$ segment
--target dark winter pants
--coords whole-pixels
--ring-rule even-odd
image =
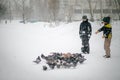
[[[111,38],[110,39],[106,38],[105,39],[104,44],[104,48],[107,56],[110,56],[110,50]]]
[[[82,41],[82,45],[83,47],[81,49],[83,53],[89,53],[89,39],[88,35],[85,35],[81,36]]]

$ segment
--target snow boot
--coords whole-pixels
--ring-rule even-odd
[[[112,56],[106,55],[105,55],[102,57],[109,58]]]

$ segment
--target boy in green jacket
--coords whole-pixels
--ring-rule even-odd
[[[110,58],[111,56],[110,51],[110,47],[112,35],[112,26],[110,24],[110,17],[105,17],[104,16],[103,21],[104,26],[95,32],[97,34],[102,31],[103,31],[103,35],[102,38],[105,38],[104,45],[104,50],[105,48],[106,55],[103,56],[106,58]]]

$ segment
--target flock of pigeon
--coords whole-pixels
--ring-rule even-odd
[[[43,54],[40,55],[42,56],[38,56],[34,62],[33,60],[34,63],[39,64],[42,60],[43,58],[46,62],[46,63],[48,66],[43,65],[43,70],[45,70],[45,72],[48,68],[52,69],[57,68],[65,68],[76,67],[79,62],[80,64],[84,62],[86,60],[82,54],[78,53],[63,53],[51,52],[53,53],[49,53],[51,54],[46,56]]]

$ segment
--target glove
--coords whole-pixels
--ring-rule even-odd
[[[88,37],[89,38],[92,36],[89,34]]]
[[[88,33],[88,38],[92,37],[91,36],[91,32]]]
[[[87,34],[91,36],[91,32],[87,32],[89,33]]]

